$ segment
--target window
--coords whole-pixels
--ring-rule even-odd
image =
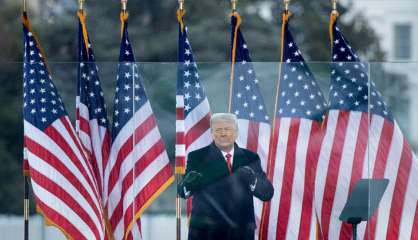
[[[411,35],[412,37],[411,30],[411,24],[395,24],[394,27],[394,55],[396,59],[398,59],[407,60],[411,58]]]

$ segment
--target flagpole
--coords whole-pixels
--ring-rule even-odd
[[[28,240],[29,238],[29,177],[25,175],[24,178],[24,240]]]
[[[236,53],[237,37],[237,33],[240,23],[240,17],[238,13],[237,12],[237,1],[239,0],[231,0],[232,7],[232,11],[231,15],[236,17],[237,19],[236,25],[235,27],[233,41],[232,45],[231,61],[230,74],[229,89],[228,108],[228,112],[232,112],[232,95],[233,87],[234,75],[235,63]]]
[[[273,112],[272,125],[270,137],[269,150],[268,154],[267,173],[267,177],[272,181],[272,177],[274,166],[272,166],[273,160],[275,156],[272,156],[273,145],[275,137],[276,117],[277,110],[279,103],[278,105],[279,97],[278,99],[280,86],[282,69],[284,50],[284,41],[285,25],[287,22],[290,14],[289,9],[289,4],[290,0],[284,0],[284,11],[282,15],[281,38],[281,42],[280,57],[278,77],[275,94],[274,110]],[[266,236],[263,236],[264,229],[263,223],[261,223],[259,233],[259,239],[263,240]],[[261,221],[265,218],[266,212],[266,207],[267,202],[263,204],[262,216]]]
[[[24,240],[29,240],[29,195],[29,174],[24,172],[24,217]],[[27,1],[25,0],[23,0],[22,14],[25,15],[26,15],[27,11]]]
[[[180,195],[178,191],[176,191],[176,207],[175,205],[176,211],[176,240],[181,240],[181,199]],[[178,0],[179,7],[177,13],[177,17],[179,22],[181,26],[181,31],[183,34],[184,28],[183,30],[184,26],[182,18],[184,13],[184,0]],[[180,171],[175,170],[175,174],[176,184],[177,188],[178,188],[182,174]]]

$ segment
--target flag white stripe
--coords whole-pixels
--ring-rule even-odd
[[[245,119],[239,119],[237,120],[238,124],[239,133],[236,141],[239,146],[243,148],[247,148],[248,139],[248,135],[249,121]]]
[[[176,132],[183,132],[185,131],[184,120],[176,120]]]
[[[261,166],[266,173],[267,169],[268,158],[269,146],[270,141],[271,129],[270,124],[264,123],[260,123],[259,126],[259,133],[258,144],[257,153],[259,154],[261,162]]]
[[[176,108],[183,108],[184,106],[184,96],[182,95],[176,95]]]
[[[185,144],[176,144],[175,147],[175,154],[176,158],[178,156],[185,156],[186,154]]]
[[[297,138],[296,149],[294,177],[288,180],[293,182],[291,196],[291,203],[290,207],[288,223],[286,235],[286,239],[297,239],[299,234],[300,225],[302,209],[304,189],[305,185],[305,170],[307,153],[311,130],[312,124],[311,120],[304,119],[300,119],[299,130]]]
[[[97,180],[101,182],[102,182],[103,176],[103,161],[102,150],[103,142],[102,140],[104,136],[106,130],[105,128],[98,125],[97,119],[94,119],[90,121],[91,136],[91,141],[94,147],[93,146],[93,151],[96,158],[96,162],[98,169],[99,174],[101,178]]]
[[[317,220],[316,213],[314,205],[312,205],[312,211],[310,227],[309,232],[309,240],[318,240],[317,237]]]
[[[269,216],[268,239],[276,239],[276,232],[277,226],[278,214],[280,200],[281,194],[282,183],[284,172],[284,163],[283,159],[285,159],[288,138],[291,119],[289,118],[280,118],[279,135],[276,155],[275,157],[274,172],[273,179],[272,183],[276,190],[271,201],[271,206]]]

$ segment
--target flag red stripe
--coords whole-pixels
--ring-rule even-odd
[[[27,136],[25,136],[25,140],[26,144],[28,150],[42,159],[47,163],[52,166],[64,176],[71,184],[77,188],[80,193],[86,200],[95,212],[96,216],[100,219],[100,215],[98,210],[95,205],[93,200],[90,195],[84,187],[76,187],[79,186],[84,186],[79,180],[55,155],[35,141],[31,139]]]
[[[267,169],[267,176],[271,183],[273,183],[274,172],[278,141],[280,125],[280,119],[276,119],[275,122],[275,127],[274,127],[272,135],[270,139],[269,148],[268,162]],[[268,202],[264,202],[263,207],[261,220],[259,234],[259,239],[261,240],[265,240],[268,238],[269,218],[271,207],[271,201],[266,201]],[[275,190],[278,191],[278,189]]]
[[[384,121],[379,141],[378,147],[377,154],[373,170],[373,178],[380,179],[384,177],[384,173],[385,171],[388,158],[388,155],[392,139],[394,129],[392,124],[387,121]],[[375,239],[377,219],[378,219],[378,213],[377,211],[368,222],[366,229],[366,233],[365,239]]]
[[[102,151],[101,149],[102,155],[102,173],[104,173],[109,160],[110,148],[110,141],[111,141],[110,137],[110,133],[108,129],[106,129],[105,135],[103,139],[102,146]]]
[[[91,165],[93,169],[93,172],[95,179],[97,183],[98,188],[101,194],[103,188],[102,187],[102,180],[100,175],[100,171],[96,157],[96,155],[95,154],[91,154],[91,156],[89,160]]]
[[[297,142],[299,131],[300,123],[300,119],[291,119],[287,144],[285,160],[283,180],[280,198],[278,214],[277,228],[276,235],[276,239],[283,239],[286,237],[286,233],[288,224],[292,192],[292,188],[294,180],[294,175],[296,158]]]
[[[401,222],[401,216],[409,177],[411,169],[412,161],[412,152],[410,147],[406,139],[403,139],[403,145],[402,152],[400,160],[400,164],[396,179],[394,192],[392,196],[392,200],[389,218],[387,235],[386,236],[387,239],[398,239],[399,235],[399,231]]]
[[[349,193],[350,194],[355,183],[362,177],[362,173],[364,164],[368,138],[368,131],[365,130],[369,128],[368,121],[368,117],[369,118],[367,113],[362,113],[361,115],[360,124],[357,137],[355,150],[352,168],[351,176],[350,180]],[[351,239],[352,233],[352,225],[345,222],[342,222],[340,233],[340,240],[345,239]]]
[[[259,122],[249,121],[248,127],[247,144],[247,149],[253,151],[253,152],[257,152],[258,147],[259,129]]]
[[[349,116],[350,113],[348,112],[339,111],[336,129],[329,161],[322,204],[321,220],[324,239],[328,239],[329,227],[332,209],[334,201],[336,186],[340,168],[340,165],[347,128]]]
[[[137,144],[149,131],[153,129],[156,125],[155,117],[151,114],[144,122],[135,129],[135,133],[128,138],[123,144],[119,150],[116,161],[110,172],[109,177],[108,191],[110,193],[117,182],[119,178],[120,168],[122,164],[125,159],[131,152],[133,148],[133,144]],[[135,143],[133,143],[133,137],[135,134]]]
[[[318,122],[312,121],[312,124],[306,159],[304,187],[303,199],[301,217],[301,221],[299,229],[299,234],[298,239],[301,240],[309,239],[311,224],[312,216],[313,196],[316,174],[316,172],[320,151],[325,132],[322,128],[322,124]]]
[[[61,229],[65,229],[66,233],[73,237],[75,239],[86,239],[84,235],[69,221],[66,218],[66,217],[55,211],[55,210],[51,208],[40,199],[35,196],[37,206],[41,211],[48,219],[50,221],[55,224]]]
[[[176,120],[184,120],[184,108],[182,107],[178,107],[180,108],[176,108]]]
[[[81,131],[85,132],[87,135],[91,136],[90,126],[89,124],[89,120],[84,118],[83,116],[79,116],[81,117],[77,119],[79,122],[79,126]]]
[[[175,159],[176,163],[176,167],[184,167],[185,165],[185,157],[181,156],[182,157],[176,157]]]
[[[209,113],[205,116],[194,125],[193,126],[192,128],[187,131],[185,138],[187,147],[189,146],[204,133],[208,130],[208,126],[210,125],[210,113]]]
[[[41,186],[48,191],[54,195],[58,198],[74,211],[88,226],[94,234],[98,239],[100,235],[99,230],[92,219],[89,215],[77,201],[64,189],[59,185],[37,171],[33,168],[31,168],[31,178],[38,183],[42,183]],[[99,222],[101,219],[98,215]]]
[[[178,145],[185,144],[184,133],[185,132],[176,132],[176,144]]]

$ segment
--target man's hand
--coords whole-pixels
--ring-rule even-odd
[[[196,187],[200,181],[201,177],[202,179],[202,174],[198,172],[194,171],[190,171],[184,178],[183,181],[183,185],[184,185],[189,188],[189,187],[192,188]]]
[[[244,167],[240,167],[237,171],[237,173],[241,175],[244,180],[249,187],[249,189],[253,192],[255,189],[257,182],[256,174],[252,168],[248,166],[242,166]]]
[[[202,174],[198,172],[194,171],[189,171],[191,172],[187,173],[181,182],[178,187],[178,191],[182,197],[187,198],[189,197],[192,191],[196,189],[200,182],[202,177]]]

